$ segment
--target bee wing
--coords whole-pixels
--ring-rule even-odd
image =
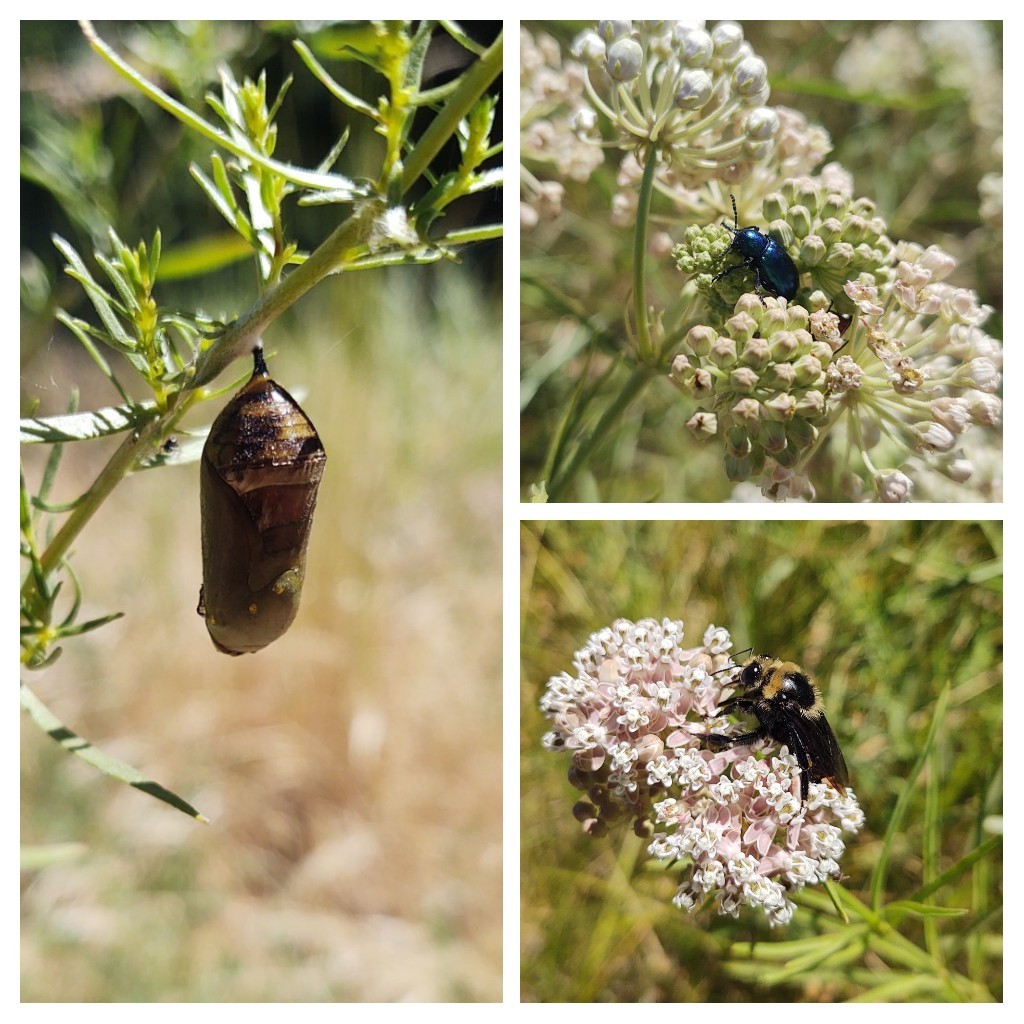
[[[844,792],[849,780],[847,766],[841,750],[834,734],[824,715],[820,713],[817,718],[811,719],[797,715],[787,723],[796,742],[802,745],[808,762],[808,773],[811,781],[829,780],[839,791]]]

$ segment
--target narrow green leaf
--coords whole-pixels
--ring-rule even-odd
[[[55,246],[67,260],[66,273],[81,284],[105,326],[112,342],[126,350],[134,349],[135,341],[126,334],[114,306],[112,297],[96,282],[76,250],[66,240],[55,234],[53,240]]]
[[[137,307],[137,294],[135,290],[134,274],[129,276],[123,269],[110,261],[102,253],[97,253],[95,257],[97,262],[108,276],[119,295],[126,311],[130,313]]]
[[[190,129],[228,150],[241,158],[246,159],[299,185],[314,188],[352,188],[354,196],[364,194],[340,174],[324,175],[268,158],[256,151],[247,140],[239,141],[220,130],[168,95],[134,69],[98,36],[93,25],[82,19],[79,23],[90,47],[114,70],[133,85],[140,93],[171,114]]]
[[[20,426],[20,443],[61,443],[94,439],[113,435],[139,426],[156,417],[159,412],[154,402],[145,402],[130,406],[112,407],[86,412],[42,418],[22,419]]]
[[[79,859],[88,851],[88,847],[85,843],[77,842],[66,842],[41,845],[22,846],[20,853],[20,870],[25,871],[37,871],[47,867],[60,864]]]
[[[156,281],[161,258],[162,236],[158,227],[155,231],[152,245],[148,260],[147,273],[151,283]]]
[[[251,245],[254,237],[251,226],[248,220],[235,201],[226,175],[223,171],[223,164],[219,167],[215,156],[213,163],[216,184],[212,181],[194,164],[190,164],[190,172],[202,189],[213,206],[229,224],[235,230]]]
[[[951,684],[947,681],[937,699],[929,730],[915,763],[906,777],[888,822],[880,853],[872,873],[871,884],[871,905],[877,911],[881,908],[887,879],[888,864],[896,836],[901,833],[916,781],[926,763],[948,706]]]
[[[347,125],[345,130],[324,159],[318,166],[318,170],[325,172],[329,171],[334,164],[340,157],[350,137],[350,129]]]
[[[347,106],[379,123],[380,118],[377,110],[359,97],[351,93],[339,84],[334,79],[317,60],[307,45],[302,40],[294,40],[293,47],[316,79],[320,81],[334,97]]]
[[[50,711],[23,683],[21,689],[21,704],[40,728],[69,752],[74,754],[105,774],[151,795],[185,813],[202,823],[209,824],[209,820],[185,800],[147,777],[133,767],[101,751],[66,727]]]
[[[894,914],[898,915],[902,912],[915,916],[927,918],[934,917],[957,917],[966,915],[969,911],[965,908],[945,908],[909,900],[897,900],[886,905],[886,915],[891,918]]]
[[[468,36],[462,29],[458,22],[442,20],[439,23],[458,43],[478,57],[482,55],[484,51],[484,47]]]
[[[849,1001],[858,1003],[865,1002],[879,1003],[884,1002],[909,1001],[927,993],[933,994],[942,988],[941,984],[935,977],[921,974],[899,974],[882,983],[869,989]]]
[[[933,879],[926,885],[918,889],[911,897],[916,900],[921,900],[946,885],[953,881],[979,861],[998,849],[1002,845],[1003,839],[1002,835],[995,835],[990,837],[940,875]]]

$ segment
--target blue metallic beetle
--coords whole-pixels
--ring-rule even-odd
[[[799,272],[793,260],[779,242],[763,233],[757,226],[739,227],[735,198],[730,194],[734,212],[734,228],[729,228],[734,236],[729,252],[734,252],[742,256],[742,262],[727,268],[712,279],[716,281],[739,269],[748,269],[753,271],[755,278],[755,286],[758,293],[765,292],[775,297],[783,297],[790,301],[794,298],[799,286]]]

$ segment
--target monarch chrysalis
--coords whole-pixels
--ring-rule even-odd
[[[233,655],[258,651],[285,633],[297,613],[305,570],[306,551],[318,489],[327,457],[313,424],[290,395],[270,378],[261,348],[254,348],[254,374],[215,419],[203,450],[200,466],[203,574],[197,613],[205,616],[207,628],[217,650]]]

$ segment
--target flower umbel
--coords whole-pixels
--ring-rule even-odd
[[[789,897],[807,884],[839,877],[844,833],[856,833],[864,819],[852,789],[841,795],[825,783],[811,783],[807,801],[801,803],[797,760],[784,747],[759,758],[750,746],[737,746],[718,753],[703,748],[709,725],[735,682],[729,633],[709,625],[699,646],[684,648],[682,621],[643,619],[637,622],[621,619],[595,634],[574,656],[573,670],[551,678],[540,704],[553,726],[542,742],[549,750],[571,750],[570,782],[588,795],[572,811],[591,836],[604,836],[610,824],[630,818],[637,834],[651,838],[649,853],[657,858],[681,863],[688,872],[673,901],[691,912],[713,896],[720,913],[737,916],[741,905],[761,908],[772,925],[788,923],[796,906]]]
[[[729,180],[741,180],[755,163],[771,155],[780,123],[774,111],[764,105],[768,100],[767,66],[744,39],[742,28],[734,22],[720,22],[708,30],[702,22],[646,21],[602,21],[579,35],[573,43],[573,55],[586,64],[586,92],[590,105],[613,125],[620,147],[642,152],[646,161],[655,150],[666,161],[666,179],[693,188],[728,173]]]
[[[804,178],[792,180],[764,200],[763,210],[771,232],[797,263],[804,286],[792,302],[736,292],[751,285],[746,273],[719,275],[733,238],[727,227],[690,227],[674,254],[678,265],[710,300],[712,317],[690,329],[672,365],[670,379],[699,404],[688,424],[699,438],[718,433],[724,442],[726,474],[737,483],[757,476],[767,497],[812,496],[821,466],[836,474],[846,495],[855,500],[907,501],[912,493],[914,474],[946,477],[963,487],[974,471],[963,450],[963,437],[972,426],[993,427],[1000,419],[1001,346],[980,329],[992,310],[979,304],[975,293],[943,283],[956,262],[938,248],[889,241],[886,225],[866,199],[853,200]],[[847,314],[845,326],[830,308],[835,300]]]

